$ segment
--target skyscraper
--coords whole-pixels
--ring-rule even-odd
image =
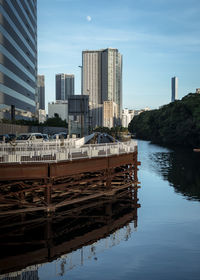
[[[173,77],[171,80],[172,93],[171,102],[173,102],[178,99],[178,79],[177,77]]]
[[[104,101],[112,101],[117,104],[117,116],[118,124],[121,119],[122,107],[122,57],[117,49],[107,48],[108,49],[94,50],[87,50],[82,52],[83,80],[83,94],[89,95],[89,105],[92,110],[92,126],[103,126],[103,105]],[[114,124],[117,124],[116,120]]]
[[[67,100],[70,95],[74,95],[74,75],[72,74],[66,74],[60,73],[62,74],[56,74],[56,100]]]
[[[120,53],[119,53],[117,49],[116,49],[109,48],[102,51],[102,101],[112,101],[116,103],[118,107],[117,112],[117,116],[121,121],[122,113],[122,57]]]
[[[101,78],[101,72],[102,68],[101,64],[101,51],[97,50],[92,51],[88,50],[82,52],[82,60],[83,82],[83,94],[85,94],[89,95],[89,102],[93,103],[94,104],[102,104],[102,100],[101,87],[102,83]]]
[[[46,110],[45,109],[45,76],[43,75],[38,75],[37,78],[38,78],[37,80],[38,94],[37,92],[38,97],[38,101],[37,99],[38,105],[38,109]]]
[[[1,0],[0,5],[1,20],[0,21],[0,118],[6,118],[8,119],[12,117],[21,118],[31,118],[34,116],[36,107],[35,104],[35,96],[37,88],[37,0],[28,0],[30,1],[19,0],[15,1]]]

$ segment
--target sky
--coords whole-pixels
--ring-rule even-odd
[[[140,109],[147,107],[154,109],[171,102],[171,77],[178,76],[178,98],[180,99],[190,92],[195,92],[200,86],[200,0],[194,0],[71,0],[38,0],[38,74],[45,74],[46,110],[48,102],[55,101],[55,74],[60,73],[75,74],[75,94],[81,94],[81,73],[82,55],[82,50],[96,50],[109,47],[117,48],[123,56],[123,108]]]

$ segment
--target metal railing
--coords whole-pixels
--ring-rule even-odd
[[[84,145],[80,147],[76,147],[76,145],[71,142],[67,140],[54,140],[56,141],[38,142],[12,143],[6,143],[0,144],[0,163],[16,163],[39,162],[53,162],[64,161],[68,160],[71,161],[77,159],[89,158],[100,157],[104,157],[121,154],[130,153],[135,151],[137,146],[137,142],[132,140],[128,142],[107,143],[103,144],[94,144]]]

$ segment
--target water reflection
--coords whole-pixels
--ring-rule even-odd
[[[22,215],[5,217],[0,219],[0,244],[1,248],[0,255],[0,280],[7,280],[30,279],[34,280],[39,279],[38,273],[41,266],[49,265],[47,263],[53,261],[52,265],[56,266],[57,275],[63,276],[69,270],[78,265],[83,265],[85,260],[92,259],[98,261],[98,253],[118,244],[123,240],[128,240],[133,230],[137,229],[137,208],[139,207],[137,195],[137,185],[119,193],[114,197],[108,197],[91,202],[86,205],[84,204],[75,205],[60,212],[55,213],[49,217],[36,216],[30,215],[26,217]]]
[[[200,200],[200,154],[186,150],[176,150],[169,152],[159,152],[153,153],[149,155],[151,162],[152,168],[159,174],[161,174],[164,179],[169,181],[172,186],[174,187],[176,192],[180,193],[190,199],[196,200]]]

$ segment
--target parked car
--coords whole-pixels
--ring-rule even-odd
[[[23,133],[19,135],[16,139],[17,142],[26,141],[33,141],[40,142],[44,141],[43,136],[41,133]]]
[[[52,138],[53,139],[58,139],[56,138],[61,139],[67,139],[67,133],[63,132],[55,134],[54,134]]]
[[[43,138],[43,140],[48,141],[49,139],[49,138],[48,134],[42,134]]]
[[[12,133],[8,134],[10,142],[11,141],[16,139],[16,134],[13,133],[11,134]]]

